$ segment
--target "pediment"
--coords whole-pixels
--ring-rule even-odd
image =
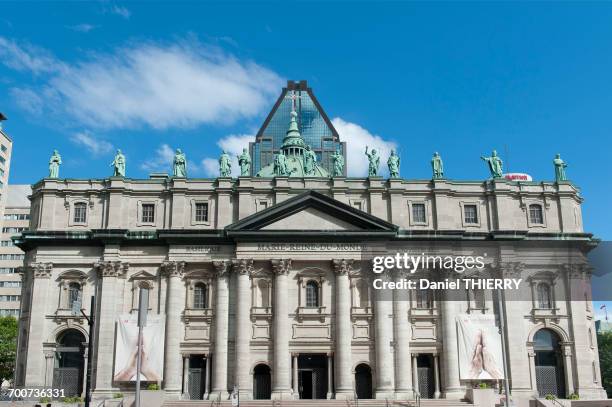
[[[147,280],[154,279],[157,277],[156,276],[146,271],[142,270],[135,273],[131,276],[130,276],[129,280]]]
[[[294,231],[298,231],[302,233],[312,232],[323,233],[343,233],[357,235],[364,233],[383,234],[395,234],[397,228],[392,224],[320,193],[313,191],[308,191],[284,201],[262,211],[247,217],[225,228],[229,236],[249,232],[253,233],[270,234]]]

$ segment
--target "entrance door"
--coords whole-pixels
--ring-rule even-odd
[[[313,394],[313,374],[312,370],[300,370],[299,373],[299,393],[300,399],[314,399]]]
[[[418,376],[419,392],[422,398],[434,398],[435,388],[433,372],[433,359],[432,355],[426,354],[420,354],[417,358],[417,366]]]
[[[328,390],[327,387],[327,355],[307,354],[298,356],[298,387],[300,399],[326,399]]]
[[[565,377],[563,359],[559,342],[561,341],[556,333],[547,329],[542,329],[535,334],[534,341],[536,377],[537,390],[541,397],[551,394],[563,398],[566,396],[565,385]]]
[[[263,364],[259,364],[254,368],[253,379],[253,383],[254,399],[271,399],[271,376],[270,369],[267,365]]]
[[[83,345],[85,341],[83,334],[76,330],[70,329],[61,334],[58,340],[55,364],[53,375],[53,388],[63,389],[66,396],[80,396],[82,392],[83,377],[84,371],[84,350]]]
[[[355,375],[356,393],[358,399],[372,399],[372,377],[371,370],[369,366],[365,364],[361,364],[356,367],[355,371]]]
[[[189,365],[188,388],[189,398],[193,400],[198,400],[203,399],[205,388],[206,364],[206,360],[203,355],[192,355],[189,359]]]

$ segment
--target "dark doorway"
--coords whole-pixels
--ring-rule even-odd
[[[371,368],[366,364],[359,364],[355,370],[355,375],[356,393],[358,399],[372,399],[372,379]]]
[[[328,390],[327,381],[327,356],[318,354],[298,355],[298,387],[300,399],[326,399]]]
[[[191,355],[189,358],[189,363],[188,370],[189,374],[188,379],[188,388],[189,398],[192,400],[199,400],[204,398],[206,375],[206,365],[207,361],[204,355]]]
[[[255,400],[264,399],[271,399],[271,372],[270,367],[264,364],[260,364],[255,366],[253,374],[253,396]]]
[[[65,396],[80,396],[82,392],[84,363],[84,348],[85,338],[83,334],[74,329],[70,329],[63,332],[58,338],[56,353],[55,365],[53,375],[53,388],[63,389]]]
[[[547,329],[542,329],[535,334],[534,339],[536,378],[538,392],[541,397],[551,394],[561,398],[566,398],[565,383],[565,376],[563,359],[559,336],[551,330]]]
[[[434,398],[435,388],[434,377],[433,360],[433,356],[430,354],[419,354],[417,358],[417,366],[418,376],[419,392],[422,398]]]

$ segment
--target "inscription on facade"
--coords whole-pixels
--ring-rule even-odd
[[[315,251],[324,252],[347,251],[358,252],[362,250],[362,245],[357,243],[261,243],[257,245],[257,251],[266,251],[264,252],[273,251],[297,252],[306,251]]]
[[[210,246],[198,245],[196,246],[186,246],[185,250],[189,253],[219,253],[221,248],[219,247],[221,246]]]

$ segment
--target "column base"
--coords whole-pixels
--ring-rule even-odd
[[[393,390],[386,390],[382,389],[380,390],[376,390],[375,393],[374,398],[377,399],[397,399]]]
[[[412,389],[397,389],[395,393],[395,399],[398,400],[408,400],[413,399],[415,395]]]
[[[340,400],[352,400],[355,398],[354,393],[352,389],[343,389],[345,390],[340,389],[336,389],[335,395],[335,399]]]
[[[230,396],[228,391],[223,390],[221,391],[211,391],[208,395],[208,400],[218,400],[223,401],[228,400]]]
[[[459,388],[452,388],[444,389],[442,393],[442,398],[449,399],[460,400],[466,397],[466,392],[465,388],[461,387]]]
[[[271,395],[271,399],[274,400],[293,400],[294,398],[294,394],[292,390],[290,389],[284,389],[280,390],[273,390]]]
[[[253,400],[253,390],[251,389],[242,389],[244,390],[239,390],[239,393],[240,401],[244,401]]]
[[[586,400],[590,399],[601,400],[607,400],[607,394],[605,390],[601,387],[586,388],[582,387],[576,392],[579,394],[580,398]]]

